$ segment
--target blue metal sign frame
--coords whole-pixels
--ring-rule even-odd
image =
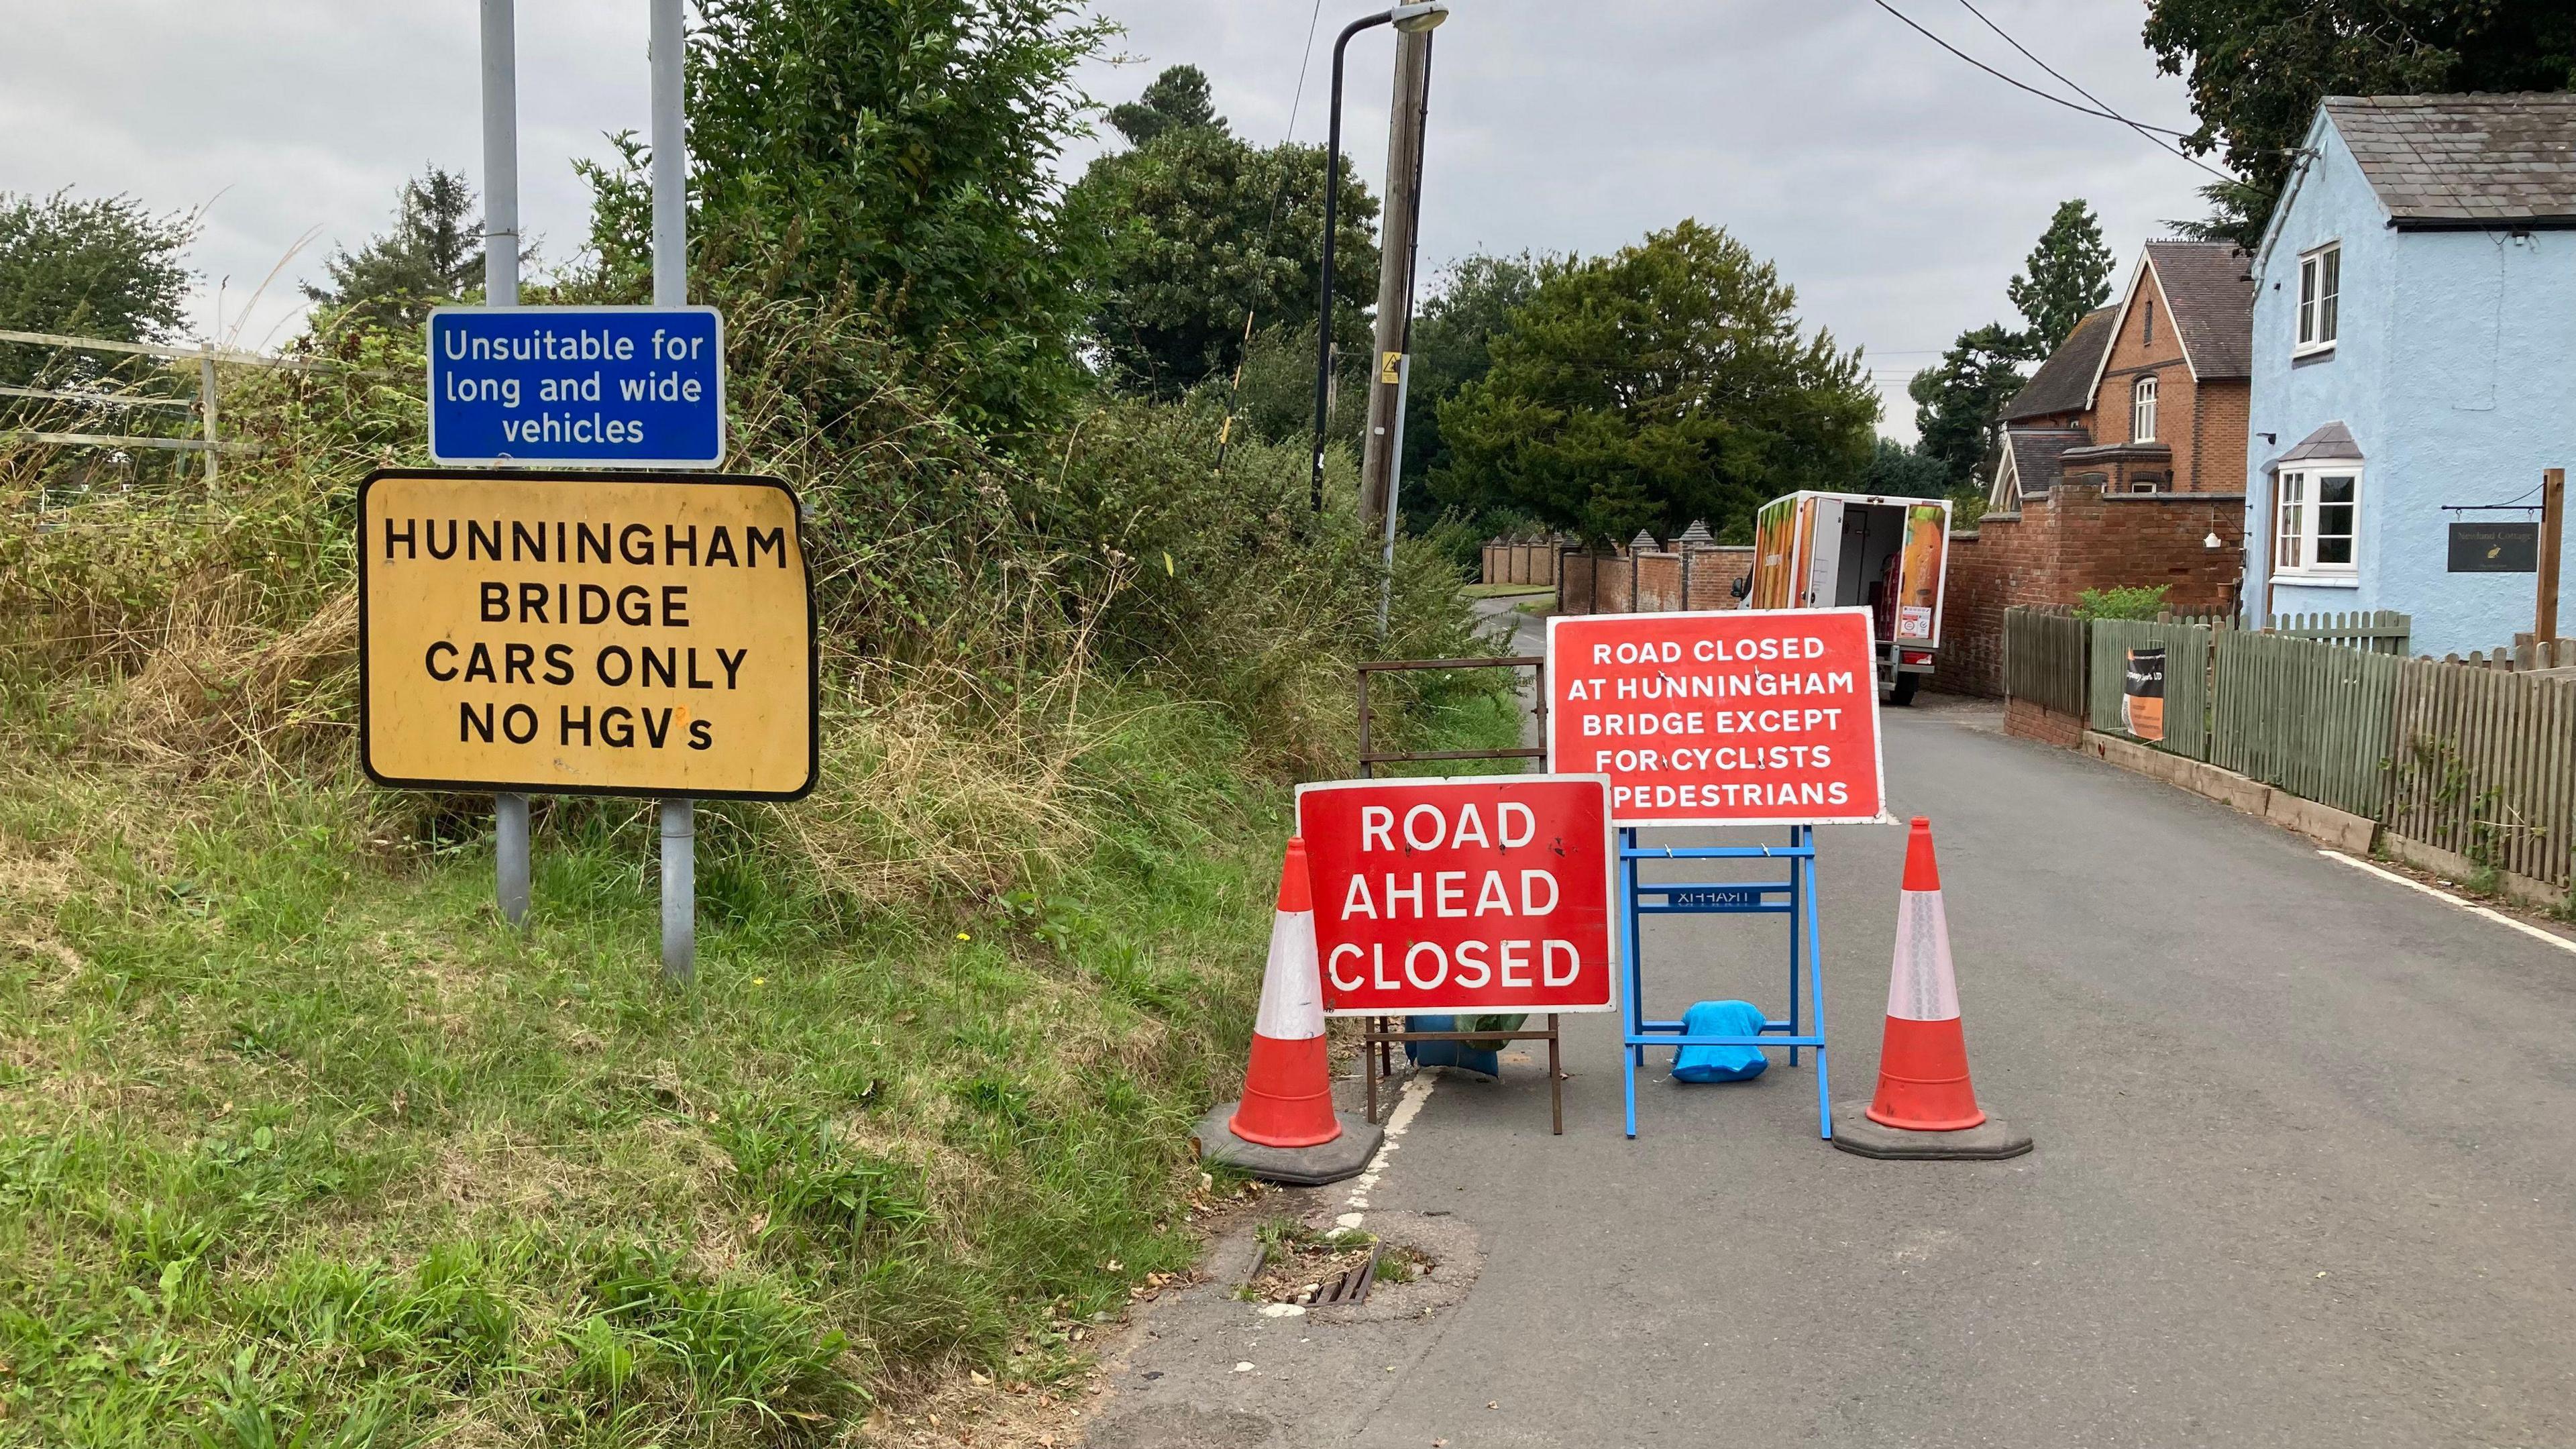
[[[727,442],[723,323],[717,308],[632,306],[495,308],[450,306],[433,309],[427,324],[428,452],[439,465],[583,468],[716,469],[722,465]]]
[[[1637,1077],[1650,1047],[1715,1046],[1784,1047],[1789,1049],[1789,1066],[1797,1066],[1800,1047],[1813,1049],[1821,1138],[1831,1140],[1832,1109],[1826,1059],[1815,868],[1814,826],[1796,825],[1786,846],[1679,847],[1639,845],[1637,827],[1622,827],[1618,833],[1618,890],[1622,920],[1621,946],[1625,969],[1623,1060],[1626,1137],[1637,1137]],[[1788,916],[1788,1017],[1767,1020],[1756,1036],[1688,1036],[1681,1021],[1648,1019],[1645,1014],[1640,927],[1644,916],[1672,914],[1776,914]],[[1641,862],[1650,861],[1780,861],[1788,867],[1785,881],[1648,883],[1641,880]],[[1802,1014],[1801,985],[1807,997]]]

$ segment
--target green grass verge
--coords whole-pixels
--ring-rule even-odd
[[[1135,1279],[1190,1262],[1188,1128],[1207,1102],[1232,1090],[1256,995],[1288,792],[1239,775],[1242,741],[1210,711],[1144,708],[1084,762],[1093,845],[1053,881],[988,902],[849,920],[782,887],[743,831],[702,834],[700,980],[685,991],[658,982],[649,811],[565,807],[539,836],[532,927],[513,931],[489,907],[491,859],[478,802],[461,802],[449,842],[369,839],[361,786],[184,789],[45,759],[0,761],[0,1443],[62,1445],[742,1444],[856,1442],[871,1402],[967,1368],[1041,1384],[1070,1371],[1069,1324],[1124,1303]],[[1435,712],[1429,735],[1451,748],[1512,739],[1510,707],[1470,695]]]

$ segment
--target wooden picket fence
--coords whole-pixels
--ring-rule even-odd
[[[2062,609],[2015,606],[2005,610],[2005,685],[2007,697],[2027,700],[2060,714],[2080,720],[2087,716],[2087,623]]]
[[[2153,622],[2078,619],[2062,610],[2015,607],[2006,611],[2006,694],[2087,720],[2095,731],[2118,735],[2127,651],[2160,643],[2168,650],[2165,751],[2203,760],[2289,793],[2378,821],[2389,832],[2576,899],[2576,641],[2519,639],[2512,648],[2438,660],[2404,658],[2412,637],[2410,616],[2390,611],[2277,616],[2260,632],[2222,616],[2163,616]]]
[[[2386,807],[2396,687],[2404,660],[2314,639],[2231,630],[2218,633],[2214,644],[2212,763],[2305,798],[2378,820]]]
[[[2394,833],[2462,855],[2474,865],[2514,872],[2562,891],[2571,889],[2571,812],[2576,812],[2576,677],[2538,672],[2500,653],[2498,657],[2403,662],[2396,696],[2391,796],[2384,822]],[[2563,649],[2526,650],[2542,669],[2566,668]]]
[[[2411,616],[2394,610],[2272,615],[2263,630],[2276,635],[2324,642],[2372,653],[2404,658],[2411,644]]]
[[[2164,751],[2207,761],[2211,746],[2209,727],[2211,629],[2205,625],[2164,621],[2097,620],[2091,624],[2089,703],[2090,727],[2105,734],[2128,735],[2122,719],[2128,654],[2133,649],[2162,646],[2167,652],[2163,740],[2147,742]]]

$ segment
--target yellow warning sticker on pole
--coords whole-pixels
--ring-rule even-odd
[[[1397,385],[1401,378],[1401,365],[1405,354],[1398,350],[1389,350],[1381,352],[1381,369],[1379,381],[1386,385]]]
[[[816,782],[818,701],[813,604],[795,497],[783,482],[759,477],[522,471],[381,470],[364,481],[358,498],[362,766],[378,784],[407,788],[767,799],[796,799]]]

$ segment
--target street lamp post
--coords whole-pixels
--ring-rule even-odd
[[[1446,0],[1429,0],[1425,3],[1406,3],[1351,22],[1337,36],[1333,49],[1324,180],[1324,208],[1318,319],[1318,344],[1309,502],[1316,513],[1322,513],[1326,421],[1330,398],[1332,349],[1331,318],[1334,296],[1334,260],[1338,205],[1338,163],[1346,44],[1357,34],[1380,25],[1392,25],[1405,34],[1420,34],[1438,27],[1449,15]],[[1401,113],[1390,117],[1390,125],[1401,125]]]

